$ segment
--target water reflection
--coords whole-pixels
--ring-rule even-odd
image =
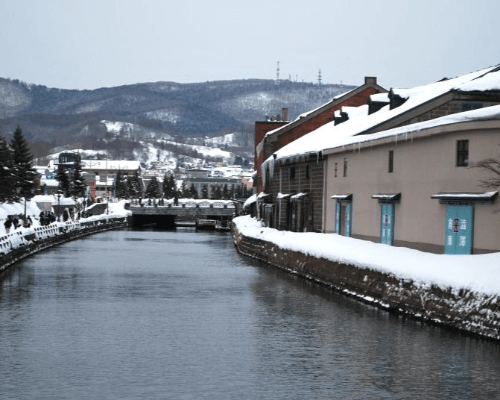
[[[497,377],[500,370],[499,346],[435,327],[404,319],[360,303],[313,283],[238,255],[229,235],[185,229],[176,232],[136,231],[106,232],[54,248],[21,263],[4,275],[0,287],[0,398],[24,399],[33,398],[108,398],[113,399],[140,398],[295,399],[364,398],[368,399],[493,398],[500,389]]]

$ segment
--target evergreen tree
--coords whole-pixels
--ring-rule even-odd
[[[6,140],[0,133],[0,202],[13,201],[15,198],[14,184],[15,180],[12,158],[12,152],[8,145]]]
[[[181,198],[190,198],[190,191],[187,185],[187,184],[186,180],[182,180],[181,186],[179,192],[180,192],[179,195]]]
[[[124,199],[129,197],[129,188],[127,182],[127,177],[126,177],[122,174],[121,170],[118,170],[118,171],[115,178],[115,195],[116,197]]]
[[[209,193],[207,184],[204,184],[202,187],[201,194],[201,198],[204,199],[209,199]]]
[[[222,199],[222,191],[220,185],[216,185],[215,188],[212,193],[212,199],[218,200]]]
[[[229,193],[229,199],[234,199],[235,197],[235,189],[234,185],[231,185],[231,187]]]
[[[145,197],[148,198],[160,198],[161,196],[160,186],[156,176],[153,176],[150,180],[147,186],[145,193]]]
[[[138,171],[135,171],[133,175],[127,177],[127,184],[128,190],[130,197],[135,199],[140,198],[143,196],[143,187]]]
[[[190,193],[190,197],[193,199],[198,199],[198,193],[194,184],[195,183],[191,183],[189,191]]]
[[[175,178],[173,173],[169,174],[165,174],[163,182],[163,193],[165,198],[167,199],[171,199],[175,197],[177,193],[177,187]]]
[[[222,199],[226,200],[230,198],[229,192],[227,184],[225,184],[223,185],[222,194]]]
[[[69,171],[66,169],[60,164],[56,172],[56,179],[59,183],[58,188],[66,198],[69,196],[71,187],[69,175]]]
[[[19,194],[27,199],[33,197],[34,181],[36,177],[36,171],[33,167],[33,158],[30,152],[28,144],[23,135],[22,130],[18,124],[15,130],[10,144],[12,149],[15,180],[14,187],[19,190]]]
[[[80,157],[78,156],[75,163],[72,176],[72,181],[70,184],[70,192],[71,196],[77,198],[85,196],[86,185],[84,179],[82,175],[82,169]]]

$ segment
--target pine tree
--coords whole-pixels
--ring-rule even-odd
[[[22,130],[18,124],[15,130],[10,144],[12,149],[15,180],[14,187],[19,190],[19,194],[27,199],[33,197],[34,187],[34,180],[36,177],[36,172],[32,164],[33,158],[30,152],[28,144],[23,135]]]
[[[190,193],[190,197],[193,199],[198,199],[198,193],[194,184],[195,183],[191,183],[189,191]]]
[[[133,199],[141,198],[143,195],[143,186],[141,180],[139,176],[138,171],[135,171],[133,175],[127,177],[127,184],[128,190],[130,197],[135,198]]]
[[[127,182],[127,177],[126,177],[122,174],[121,170],[118,170],[118,171],[115,178],[115,195],[116,197],[124,199],[129,197],[129,190]]]
[[[190,198],[190,191],[187,185],[187,184],[186,180],[182,180],[181,186],[179,192],[180,192],[179,195],[181,198]]]
[[[62,193],[65,197],[68,197],[70,193],[71,186],[70,182],[69,173],[67,169],[66,169],[61,165],[59,165],[57,170],[56,173],[56,178],[59,183],[58,188]]]
[[[14,184],[15,179],[13,167],[12,156],[12,152],[8,145],[6,140],[0,133],[0,202],[12,201],[15,199]]]
[[[212,199],[218,200],[222,199],[222,193],[220,185],[216,185],[215,188],[212,193]]]
[[[72,177],[72,182],[70,182],[70,192],[71,196],[77,198],[85,196],[86,185],[84,179],[82,175],[82,168],[80,158],[78,155],[75,162]]]
[[[160,198],[161,196],[160,188],[159,183],[155,175],[150,180],[147,186],[145,193],[145,197],[148,198]]]
[[[225,184],[223,185],[222,194],[222,199],[226,200],[230,198],[229,192],[227,184]]]
[[[201,198],[204,199],[209,199],[209,193],[208,188],[206,184],[205,183],[202,187],[201,194]]]
[[[177,190],[176,181],[173,173],[169,174],[165,174],[163,182],[163,194],[166,199],[171,199],[175,197],[177,193]]]

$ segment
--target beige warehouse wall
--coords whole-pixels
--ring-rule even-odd
[[[426,131],[422,137],[417,134],[379,145],[375,142],[360,148],[353,148],[328,155],[325,232],[335,231],[335,200],[330,199],[331,195],[353,193],[352,231],[354,236],[379,241],[381,207],[377,200],[371,199],[372,195],[380,193],[402,193],[401,202],[395,205],[395,244],[409,245],[430,251],[438,251],[444,246],[446,207],[430,197],[441,192],[481,192],[488,191],[480,186],[479,181],[487,176],[484,172],[470,168],[456,166],[456,141],[469,139],[469,164],[490,157],[497,157],[500,153],[500,121],[475,124],[462,124],[461,130],[457,131],[450,126],[435,128]],[[474,247],[477,252],[500,250],[500,214],[493,214],[500,204],[497,196],[494,204],[475,204]],[[388,158],[389,150],[394,150],[394,173],[388,173]],[[348,177],[343,177],[343,159],[348,157]],[[337,179],[334,176],[334,162],[338,163]]]

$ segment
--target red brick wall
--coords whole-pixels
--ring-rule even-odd
[[[274,152],[297,139],[313,131],[329,122],[333,121],[334,112],[344,106],[357,107],[366,104],[370,95],[380,92],[373,87],[369,87],[354,96],[347,99],[341,103],[323,112],[312,118],[281,134],[274,146]]]
[[[262,190],[261,167],[264,160],[264,154],[265,153],[261,152],[258,157],[257,152],[257,148],[258,144],[262,141],[265,136],[267,132],[271,131],[287,124],[289,122],[267,121],[255,121],[255,156],[254,161],[255,169],[257,172],[258,178],[257,182],[254,182],[254,187],[257,186],[257,193],[260,193]]]

